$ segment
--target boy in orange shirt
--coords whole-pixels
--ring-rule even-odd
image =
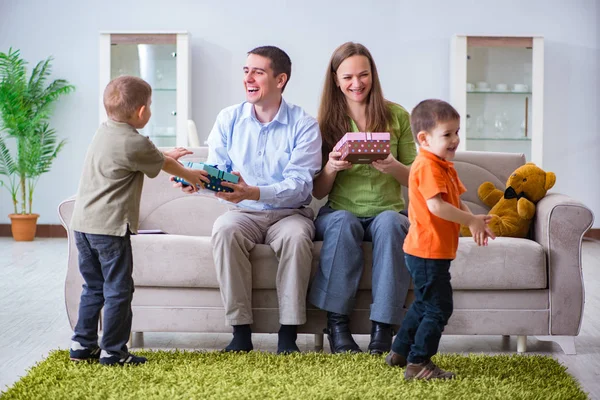
[[[420,147],[419,153],[411,167],[409,179],[409,213],[410,227],[403,246],[407,266],[413,280],[415,299],[404,318],[386,361],[390,366],[407,366],[404,375],[405,379],[451,379],[455,374],[439,368],[430,360],[437,352],[441,335],[453,311],[453,302],[450,269],[451,261],[455,258],[458,245],[459,229],[461,224],[469,227],[478,245],[487,245],[488,238],[496,238],[486,225],[491,218],[486,215],[473,215],[465,204],[460,200],[460,195],[467,190],[460,181],[452,162],[460,140],[458,136],[460,117],[457,111],[449,104],[440,100],[424,100],[415,107],[411,114],[411,127],[415,138]]]

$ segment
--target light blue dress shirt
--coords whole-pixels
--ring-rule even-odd
[[[246,102],[226,108],[220,112],[208,139],[209,152],[207,163],[229,172],[238,171],[248,185],[260,187],[260,201],[245,200],[237,204],[241,207],[258,210],[297,208],[310,203],[314,176],[321,167],[321,149],[322,141],[317,121],[298,106],[287,104],[283,99],[278,112],[272,121],[264,124],[257,120],[253,104]]]

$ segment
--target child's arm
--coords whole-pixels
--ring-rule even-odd
[[[196,185],[204,186],[202,182],[209,183],[208,172],[204,170],[192,169],[186,168],[176,160],[168,156],[165,156],[165,160],[162,169],[166,172],[172,175],[178,176],[184,178],[187,182],[191,183],[194,191],[198,190],[197,189]]]
[[[468,226],[472,233],[474,239],[478,245],[487,245],[487,239],[490,238],[495,239],[495,236],[491,230],[487,227],[487,223],[492,218],[487,215],[474,215],[469,211],[467,206],[461,201],[461,207],[460,209],[443,200],[440,193],[427,200],[427,205],[430,212],[434,215],[440,218],[463,225]]]
[[[193,152],[185,148],[181,147],[177,147],[170,150],[162,150],[163,155],[170,157],[176,160],[177,160],[181,157],[186,155],[193,154]]]

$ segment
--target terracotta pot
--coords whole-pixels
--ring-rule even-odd
[[[9,214],[11,221],[11,227],[12,233],[14,240],[19,241],[33,241],[36,233],[37,225],[37,219],[39,218],[39,214]]]

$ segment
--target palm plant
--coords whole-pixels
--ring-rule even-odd
[[[28,77],[26,68],[27,62],[20,57],[20,51],[10,48],[7,54],[0,52],[0,186],[7,188],[11,195],[15,214],[31,214],[34,189],[41,175],[50,170],[53,161],[65,144],[65,140],[58,141],[55,130],[48,127],[53,105],[58,98],[73,91],[74,87],[65,80],[57,79],[46,85],[51,72],[51,57],[39,62]],[[9,139],[14,139],[14,143],[9,143]]]

